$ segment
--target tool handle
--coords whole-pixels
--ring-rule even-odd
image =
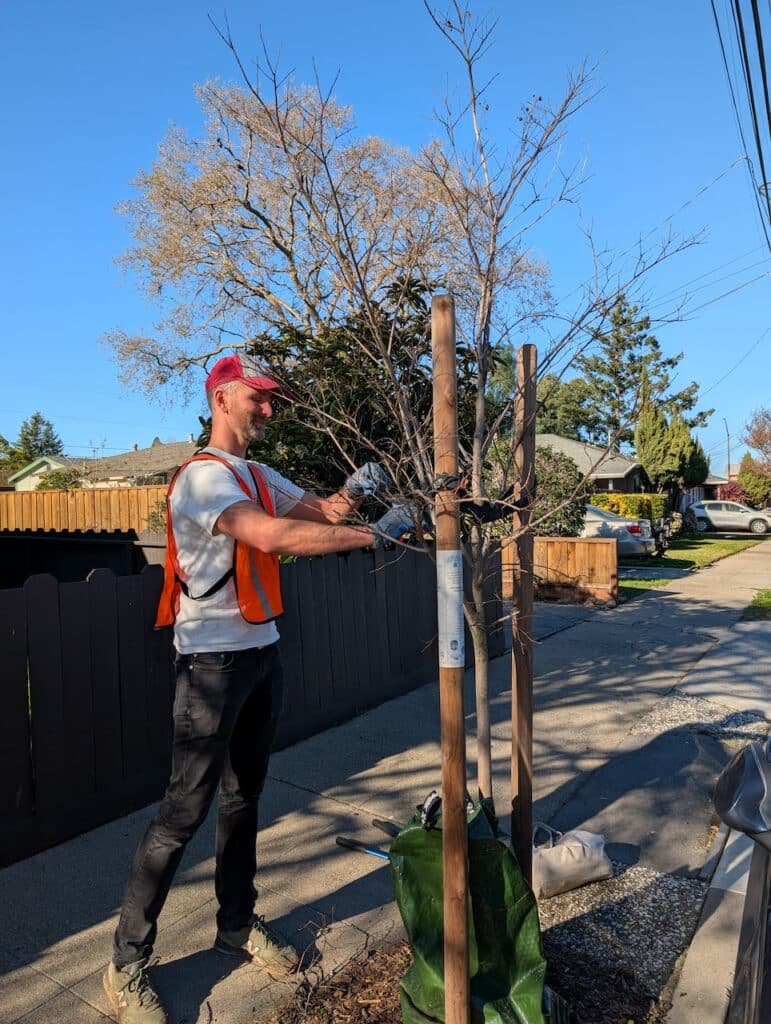
[[[372,825],[392,837],[397,837],[403,827],[396,823],[388,820],[373,818],[372,821]]]
[[[337,836],[335,840],[336,844],[341,847],[369,854],[384,860],[389,860],[388,853],[357,840],[341,836]]]

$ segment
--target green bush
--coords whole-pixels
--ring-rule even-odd
[[[645,518],[652,522],[667,516],[669,507],[667,495],[655,493],[641,493],[595,492],[590,497],[590,503],[598,507],[603,508],[618,515],[631,518]]]

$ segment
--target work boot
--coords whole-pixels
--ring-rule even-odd
[[[149,978],[146,960],[142,960],[119,970],[111,961],[103,977],[103,986],[119,1024],[167,1024],[167,1016]]]
[[[218,930],[214,945],[217,950],[229,955],[248,958],[253,962],[263,966],[271,973],[283,975],[296,971],[300,963],[300,959],[294,947],[278,933],[267,926],[262,917],[254,916],[249,924],[243,929],[232,931]]]

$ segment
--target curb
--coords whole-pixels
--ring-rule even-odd
[[[752,838],[723,826],[715,839],[717,844],[725,828],[725,844],[718,857],[711,857],[702,873],[705,878],[708,865],[715,868],[694,935],[687,951],[672,999],[672,1007],[667,1017],[667,1024],[721,1024],[725,1020],[734,979],[746,895],[754,844]]]

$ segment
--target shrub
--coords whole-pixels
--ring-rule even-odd
[[[669,511],[668,497],[664,494],[605,492],[595,492],[590,497],[590,503],[598,507],[603,508],[618,515],[631,518],[645,518],[652,522],[666,517]]]
[[[583,483],[583,477],[576,464],[572,459],[548,446],[538,446],[535,453],[535,470],[538,483],[532,518],[537,521],[533,532],[539,536],[554,536],[577,537],[583,528],[587,496]]]

